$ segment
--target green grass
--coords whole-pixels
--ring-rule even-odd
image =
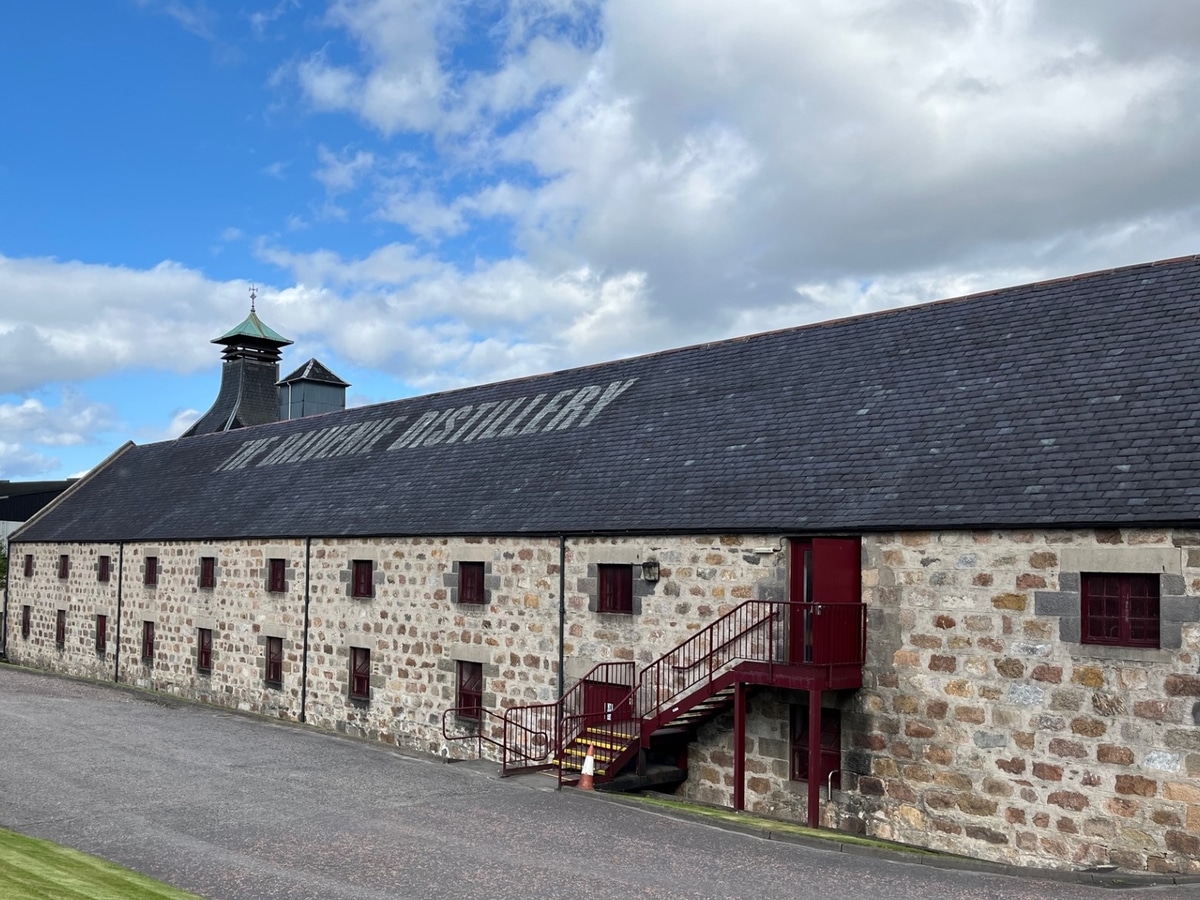
[[[45,841],[32,838],[0,828],[0,897],[10,900],[141,900],[199,900],[195,895],[173,888],[133,871],[90,855]]]

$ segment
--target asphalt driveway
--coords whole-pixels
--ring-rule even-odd
[[[407,755],[383,746],[187,703],[0,666],[0,825],[107,858],[211,898],[571,898],[581,900],[644,898],[786,898],[922,900],[1111,899],[1120,893],[1095,887],[939,869],[764,840],[617,804],[570,790],[556,792],[551,778],[498,779],[495,765],[443,762]],[[1200,896],[1200,889],[1178,886],[1140,889],[1137,897]]]

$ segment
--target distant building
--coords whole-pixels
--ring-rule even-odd
[[[13,482],[8,480],[0,480],[0,541],[7,541],[9,535],[14,529],[27,520],[56,498],[72,484],[75,479],[54,481]]]
[[[306,418],[256,424],[226,392],[189,438],[121,449],[13,535],[6,650],[20,664],[122,682],[460,757],[482,751],[507,770],[555,763],[570,777],[594,745],[598,784],[673,787],[683,797],[994,860],[1045,867],[1200,873],[1200,256],[1136,266]],[[277,366],[282,338],[250,320],[224,337],[229,365]],[[278,415],[280,398],[262,389],[254,415]]]

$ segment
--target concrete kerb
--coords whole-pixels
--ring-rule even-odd
[[[859,838],[832,831],[815,829],[768,817],[742,813],[651,792],[621,794],[602,791],[578,792],[580,796],[627,806],[755,838],[950,870],[972,871],[1012,877],[1081,884],[1118,889],[1146,888],[1170,885],[1200,885],[1200,876],[1129,873],[1087,870],[1060,870],[1008,865],[877,839]],[[453,764],[456,768],[480,777],[501,778],[497,763],[485,759],[455,760],[316,725],[213,704],[116,682],[98,681],[0,661],[1,667],[90,686],[119,690],[143,701],[171,708],[191,707],[246,718],[267,724],[311,731],[428,764]],[[517,782],[537,791],[554,789],[522,777]]]

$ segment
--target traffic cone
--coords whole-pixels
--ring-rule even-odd
[[[580,779],[577,786],[581,790],[594,790],[594,772],[595,768],[594,749],[594,744],[589,744],[588,750],[582,767]]]

